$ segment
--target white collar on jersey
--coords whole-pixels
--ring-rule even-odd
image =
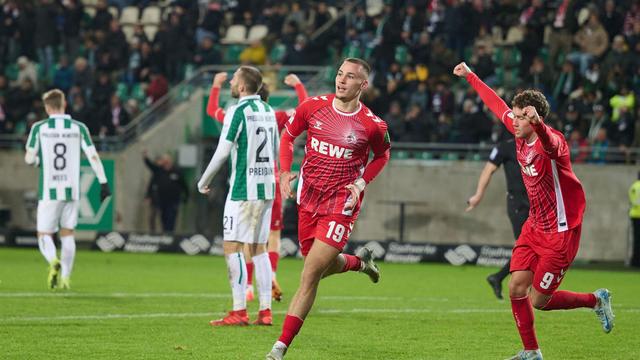
[[[335,97],[332,102],[332,106],[335,111],[341,115],[346,116],[353,116],[357,114],[362,108],[362,103],[358,102],[358,107],[354,112],[348,113],[343,112],[337,109],[335,105]]]
[[[71,116],[67,114],[52,114],[48,117],[51,118],[56,118],[71,119]]]
[[[243,101],[250,100],[260,100],[260,96],[256,94],[254,95],[249,95],[239,98],[238,104],[239,103]]]

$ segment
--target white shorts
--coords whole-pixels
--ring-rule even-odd
[[[41,200],[38,202],[37,213],[37,231],[41,233],[56,233],[60,228],[71,229],[75,229],[78,219],[78,201]]]
[[[271,215],[273,200],[258,200],[236,201],[227,198],[225,205],[223,221],[223,239],[226,241],[237,241],[250,244],[266,244],[270,230]]]

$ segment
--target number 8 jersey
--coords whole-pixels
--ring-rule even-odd
[[[275,198],[275,176],[274,161],[277,157],[277,144],[279,144],[279,135],[275,112],[268,104],[260,100],[259,95],[249,95],[241,98],[237,104],[229,109],[226,114],[220,138],[234,143],[231,153],[230,200],[270,200]]]
[[[59,114],[38,122],[32,126],[26,145],[26,149],[37,154],[40,162],[39,187],[39,200],[51,200],[66,201],[79,200],[80,164],[80,150],[82,149],[88,159],[97,154],[88,130],[84,124],[72,119],[69,115]]]

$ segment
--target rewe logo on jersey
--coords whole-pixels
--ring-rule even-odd
[[[351,159],[353,155],[353,150],[349,149],[322,141],[319,140],[314,137],[311,137],[311,148],[317,152],[326,155],[336,158],[340,159],[341,158],[347,159]]]
[[[531,165],[523,166],[521,163],[520,165],[521,167],[523,172],[527,175],[531,177],[534,177],[539,175],[538,171],[536,169],[534,164],[529,164]]]

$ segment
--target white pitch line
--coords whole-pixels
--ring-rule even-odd
[[[63,292],[32,292],[0,293],[0,298],[48,298],[63,297],[94,298],[98,297],[111,298],[169,298],[173,297],[178,298],[230,298],[230,293],[136,293],[122,293],[118,292],[112,293],[85,293]],[[406,301],[419,301],[446,302],[451,301],[447,298],[437,297],[408,297],[366,296],[318,296],[322,300],[342,300],[381,301],[391,301],[395,300]]]
[[[0,318],[0,323],[31,322],[77,321],[102,320],[125,319],[168,318],[207,317],[215,317],[225,315],[223,313],[191,312],[193,313],[149,313],[127,314],[106,314],[84,315],[46,316],[36,316],[16,317]],[[415,314],[436,313],[457,314],[480,313],[511,313],[510,309],[484,309],[480,308],[454,309],[447,310],[423,308],[407,309],[375,308],[355,308],[353,309],[324,309],[312,310],[312,313],[330,315],[345,314]],[[621,309],[616,312],[633,313],[640,313],[640,308]],[[281,315],[286,314],[286,310],[273,311],[274,314]]]

